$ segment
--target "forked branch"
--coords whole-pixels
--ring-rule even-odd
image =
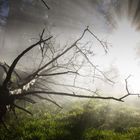
[[[7,88],[7,86],[11,78],[11,76],[19,60],[29,51],[38,45],[47,41],[51,39],[52,37],[52,36],[44,40],[42,39],[40,40],[36,43],[32,45],[26,49],[20,54],[19,54],[15,60],[13,62],[9,68],[8,73],[7,71],[7,75],[3,83],[3,87],[6,88]]]
[[[140,97],[140,93],[131,93],[128,87],[128,79],[129,79],[131,75],[129,75],[125,80],[125,88],[127,92],[127,94],[121,97],[120,100],[122,100],[129,96],[136,96]]]

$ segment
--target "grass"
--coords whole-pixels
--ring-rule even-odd
[[[95,102],[90,104],[80,103],[80,104],[76,102],[68,111],[63,110],[59,112],[57,108],[51,106],[47,107],[41,106],[37,110],[37,107],[34,108],[29,106],[28,108],[35,112],[33,117],[27,115],[22,112],[18,111],[17,113],[19,117],[17,121],[10,113],[7,117],[7,125],[10,131],[11,132],[7,132],[1,125],[0,132],[0,140],[140,140],[140,115],[139,110],[134,109],[120,106],[115,107],[110,105],[106,102]]]

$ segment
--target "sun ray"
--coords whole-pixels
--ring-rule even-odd
[[[126,18],[122,20],[118,20],[118,22],[117,26],[115,30],[114,29],[112,33],[110,36],[110,41],[113,47],[113,48],[111,51],[112,58],[115,58],[115,64],[118,69],[122,80],[124,80],[127,76],[131,74],[132,76],[131,81],[130,79],[130,84],[133,89],[137,91],[139,90],[140,76],[140,68],[138,65],[138,61],[136,58],[136,50],[140,41],[140,34],[138,30],[136,28],[131,22],[128,18]]]

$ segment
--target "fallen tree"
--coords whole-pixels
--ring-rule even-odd
[[[96,41],[100,43],[101,46],[107,54],[108,49],[107,43],[102,41],[87,27],[83,32],[80,37],[69,46],[64,47],[59,49],[53,46],[51,42],[53,36],[50,36],[44,39],[45,28],[42,32],[38,41],[32,45],[27,48],[14,59],[13,64],[9,65],[5,63],[0,65],[1,69],[4,71],[5,77],[0,88],[0,120],[6,128],[6,126],[3,119],[7,112],[13,111],[16,116],[15,108],[22,110],[32,115],[32,113],[24,108],[16,104],[16,100],[23,100],[30,103],[37,103],[32,97],[36,97],[37,98],[46,100],[60,107],[62,107],[53,99],[52,95],[63,96],[76,97],[80,98],[109,99],[123,102],[123,99],[130,94],[127,87],[127,80],[126,83],[126,89],[128,93],[122,97],[118,98],[105,96],[100,96],[96,89],[94,91],[83,86],[77,86],[76,81],[77,77],[83,77],[85,78],[90,76],[94,80],[99,79],[97,80],[105,81],[109,84],[113,84],[113,81],[106,76],[104,72],[97,67],[90,59],[88,55],[93,53],[87,45],[88,44],[80,45],[80,42],[84,37],[86,33],[89,33]],[[37,68],[33,68],[33,72],[25,75],[27,76],[22,76],[16,68],[17,65],[21,58],[25,56],[28,52],[31,53],[32,49],[39,49],[40,55],[39,63]],[[84,75],[80,72],[82,68],[89,66],[91,75]],[[67,77],[67,80],[69,80],[69,77],[73,77],[69,85],[67,82],[61,83],[61,77]],[[64,88],[69,87],[71,91],[65,92],[59,91],[60,86]],[[89,93],[89,94],[80,94],[76,92],[77,89]],[[57,82],[52,78],[58,79]]]

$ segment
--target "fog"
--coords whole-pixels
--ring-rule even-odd
[[[83,31],[88,25],[90,28],[100,39],[108,42],[109,49],[108,54],[105,54],[94,40],[92,40],[88,34],[84,40],[90,40],[95,48],[95,57],[89,59],[93,59],[96,65],[98,65],[100,69],[106,72],[110,78],[112,78],[115,83],[114,85],[109,85],[105,83],[98,82],[96,86],[100,90],[102,94],[118,97],[122,95],[126,94],[125,85],[124,79],[131,75],[132,75],[129,80],[129,86],[131,91],[136,93],[140,91],[139,87],[140,79],[140,61],[139,46],[140,42],[139,35],[140,37],[139,27],[140,29],[139,20],[139,8],[140,4],[138,0],[122,0],[86,0],[48,0],[47,2],[50,7],[50,11],[45,7],[41,1],[31,0],[13,0],[11,1],[5,0],[1,6],[0,15],[0,56],[1,62],[6,62],[9,64],[11,64],[13,60],[20,52],[26,48],[36,40],[44,27],[54,36],[56,44],[60,44],[62,46],[66,44],[70,45]],[[92,88],[91,84],[90,80],[83,80],[83,85],[87,85],[88,88]],[[132,96],[128,98],[128,104],[131,99],[137,104],[139,103],[138,97],[132,97]],[[29,62],[27,66],[25,58],[23,62],[22,60],[22,65],[26,64],[26,68],[30,66]]]

